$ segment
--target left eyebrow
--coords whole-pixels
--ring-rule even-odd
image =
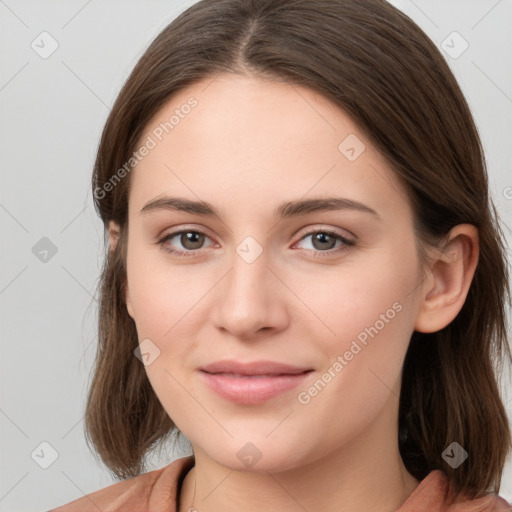
[[[313,198],[305,200],[299,200],[281,203],[273,212],[273,218],[276,220],[295,217],[315,212],[321,212],[347,210],[358,211],[371,214],[379,220],[382,220],[381,216],[372,208],[358,201],[345,198],[335,197],[326,197],[324,198]],[[150,201],[140,210],[139,214],[145,214],[150,212],[166,210],[187,212],[201,216],[208,217],[219,216],[220,213],[209,203],[204,201],[196,201],[179,197],[164,196]]]
[[[304,200],[300,200],[283,203],[276,208],[273,214],[274,219],[279,220],[284,218],[288,218],[315,212],[330,211],[349,210],[358,211],[371,214],[380,220],[380,215],[372,208],[358,201],[345,198],[335,197],[328,197],[324,198],[315,198]]]

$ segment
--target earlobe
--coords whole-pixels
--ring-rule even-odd
[[[469,224],[456,225],[450,232],[447,245],[443,251],[439,252],[428,271],[429,275],[425,280],[422,289],[421,300],[414,328],[417,331],[427,333],[436,332],[442,329],[452,322],[462,308],[467,296],[478,262],[479,245],[477,228]]]

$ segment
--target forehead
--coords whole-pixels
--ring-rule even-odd
[[[215,202],[215,195],[227,190],[249,208],[270,201],[277,203],[288,197],[295,199],[309,194],[338,193],[355,199],[370,198],[376,208],[390,202],[403,214],[408,207],[406,194],[399,180],[367,137],[343,110],[326,98],[312,90],[298,85],[231,74],[226,74],[203,80],[173,95],[147,124],[137,147],[151,146],[132,172],[130,208],[140,210],[144,202],[161,194],[178,195]]]

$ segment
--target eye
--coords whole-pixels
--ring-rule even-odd
[[[310,231],[303,235],[300,240],[295,245],[302,241],[312,237],[310,242],[311,248],[308,250],[313,250],[319,257],[330,256],[348,250],[350,247],[355,245],[355,240],[350,239],[334,231],[327,229],[319,229],[321,230]],[[336,249],[335,246],[338,241],[340,244]]]
[[[171,253],[179,257],[187,257],[194,256],[202,247],[206,238],[210,238],[204,232],[190,229],[186,229],[173,232],[165,235],[159,239],[156,243],[160,245],[164,251]],[[319,230],[306,232],[294,246],[312,236],[311,242],[312,248],[307,250],[313,250],[319,257],[328,256],[348,250],[351,246],[355,245],[355,241],[328,229],[321,229]],[[184,249],[176,249],[170,243],[175,237]],[[337,248],[335,248],[336,242],[340,242]]]
[[[157,241],[157,244],[161,245],[162,249],[167,252],[174,254],[180,257],[184,257],[193,256],[201,247],[204,242],[205,237],[209,238],[206,234],[200,231],[188,229],[186,230],[176,231],[165,235]],[[185,250],[172,248],[173,247],[165,242],[171,241],[175,238],[177,238],[179,242]]]

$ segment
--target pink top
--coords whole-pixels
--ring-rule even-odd
[[[60,507],[50,510],[49,512],[108,512],[176,512],[180,486],[185,475],[194,464],[194,457],[190,455],[176,460],[161,469],[155,470],[130,479],[119,482],[100,490],[86,495]],[[447,483],[446,478],[440,470],[433,470],[423,479],[397,512],[512,512],[512,507],[507,501],[496,495],[491,495],[481,498],[459,502],[447,508],[443,505],[443,492]]]

